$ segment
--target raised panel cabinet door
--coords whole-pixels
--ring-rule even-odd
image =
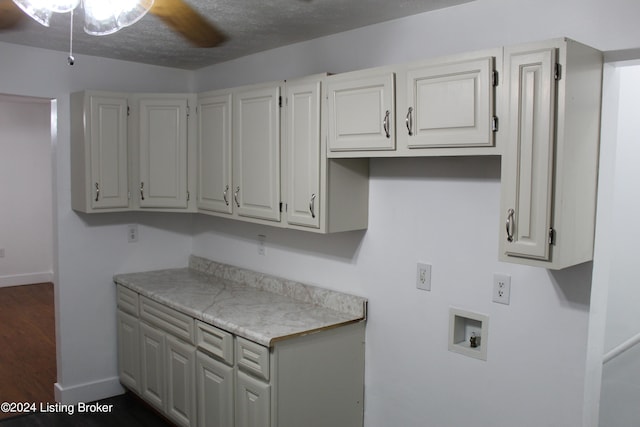
[[[494,58],[490,57],[467,61],[438,65],[409,70],[407,74],[407,109],[398,115],[398,130],[406,135],[408,148],[493,146],[494,142],[492,122],[493,118],[493,82]]]
[[[502,179],[504,204],[502,215],[504,227],[503,234],[505,252],[509,255],[548,260],[550,248],[549,235],[551,227],[553,168],[556,81],[555,80],[556,49],[551,48],[536,51],[512,52],[505,55],[508,75],[508,137],[503,158],[504,174]]]
[[[95,209],[116,208],[125,208],[129,207],[128,188],[127,119],[127,99],[123,97],[102,95],[89,95],[89,104],[90,147],[91,177],[91,207]]]
[[[223,427],[234,426],[234,389],[233,368],[222,363],[204,353],[198,351],[196,358],[197,405],[198,409],[198,427]]]
[[[118,310],[117,314],[118,328],[118,370],[120,382],[131,390],[138,392],[140,391],[140,347],[139,320],[135,317]]]
[[[187,208],[188,196],[187,145],[187,116],[188,102],[186,98],[174,99],[140,98],[139,103],[139,143],[140,151],[139,156],[140,164],[139,203],[141,208]]]
[[[195,347],[179,340],[167,334],[166,339],[166,365],[167,385],[166,412],[168,416],[180,426],[189,427],[196,425],[195,378]]]
[[[236,427],[267,427],[271,426],[270,417],[271,393],[270,385],[254,378],[249,375],[239,371],[237,373],[236,396]]]
[[[286,215],[288,223],[316,228],[320,227],[320,211],[322,200],[320,192],[320,101],[321,81],[287,84],[286,92],[287,104],[287,168],[287,208]]]
[[[206,96],[198,99],[198,190],[197,205],[199,209],[216,212],[231,214],[233,209],[232,198],[232,99],[231,93],[214,96]]]
[[[140,323],[141,353],[141,394],[144,399],[161,411],[165,411],[165,334],[162,332],[142,322]]]
[[[393,124],[395,120],[395,73],[385,73],[377,76],[364,76],[360,78],[349,77],[345,79],[341,75],[327,78],[329,151],[338,151],[395,150],[395,128]]]
[[[234,166],[233,202],[238,215],[248,217],[276,221],[280,220],[280,86],[270,86],[243,90],[233,94],[233,162]]]

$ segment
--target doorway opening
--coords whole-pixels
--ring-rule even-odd
[[[54,211],[55,177],[54,146],[56,125],[55,100],[0,94],[0,201],[0,263],[0,401],[44,403],[54,401],[54,386],[56,379],[55,304],[54,300],[55,230]],[[16,415],[19,413],[0,413],[0,418]]]

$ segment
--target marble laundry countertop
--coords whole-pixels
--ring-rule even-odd
[[[153,300],[171,307],[181,312],[239,336],[269,347],[277,341],[366,319],[367,300],[363,298],[287,280],[219,263],[191,255],[189,268],[169,269],[137,273],[114,275],[115,282]]]

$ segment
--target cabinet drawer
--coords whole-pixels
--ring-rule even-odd
[[[153,301],[146,297],[140,295],[140,318],[166,331],[171,334],[192,344],[195,344],[195,334],[194,319],[169,307]]]
[[[137,317],[139,315],[138,304],[139,297],[136,292],[125,287],[121,285],[117,285],[117,306],[123,311],[133,315]]]
[[[265,347],[245,339],[237,337],[236,342],[236,358],[237,364],[240,369],[269,381],[269,349]]]
[[[199,348],[216,357],[229,365],[233,365],[233,335],[227,332],[202,322],[196,320],[196,344]]]

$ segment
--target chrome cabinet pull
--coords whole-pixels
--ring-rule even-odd
[[[316,217],[315,212],[315,205],[316,193],[312,194],[309,205],[309,209],[312,216],[312,218],[314,218]]]
[[[144,193],[144,182],[141,182],[140,188],[140,192],[141,200],[145,200]]]
[[[97,202],[99,201],[100,191],[99,184],[97,181],[95,184],[96,193],[95,202]]]
[[[514,209],[509,208],[507,214],[506,229],[507,237],[507,241],[509,242],[513,242],[514,238],[514,216],[515,212]]]
[[[390,138],[390,120],[389,122],[390,116],[390,111],[388,110],[386,110],[385,116],[383,122],[383,126],[386,136],[386,138]]]
[[[236,204],[239,209],[240,205],[240,204],[238,200],[238,196],[240,189],[240,187],[238,186],[235,191],[234,194],[234,199]]]
[[[227,196],[228,191],[229,189],[229,185],[227,184],[223,193],[223,198],[226,205],[227,206],[229,206],[229,202]]]
[[[408,113],[407,113],[405,122],[408,130],[408,135],[411,136],[413,135],[412,128],[413,121],[412,118],[413,107],[409,107],[408,109]]]

